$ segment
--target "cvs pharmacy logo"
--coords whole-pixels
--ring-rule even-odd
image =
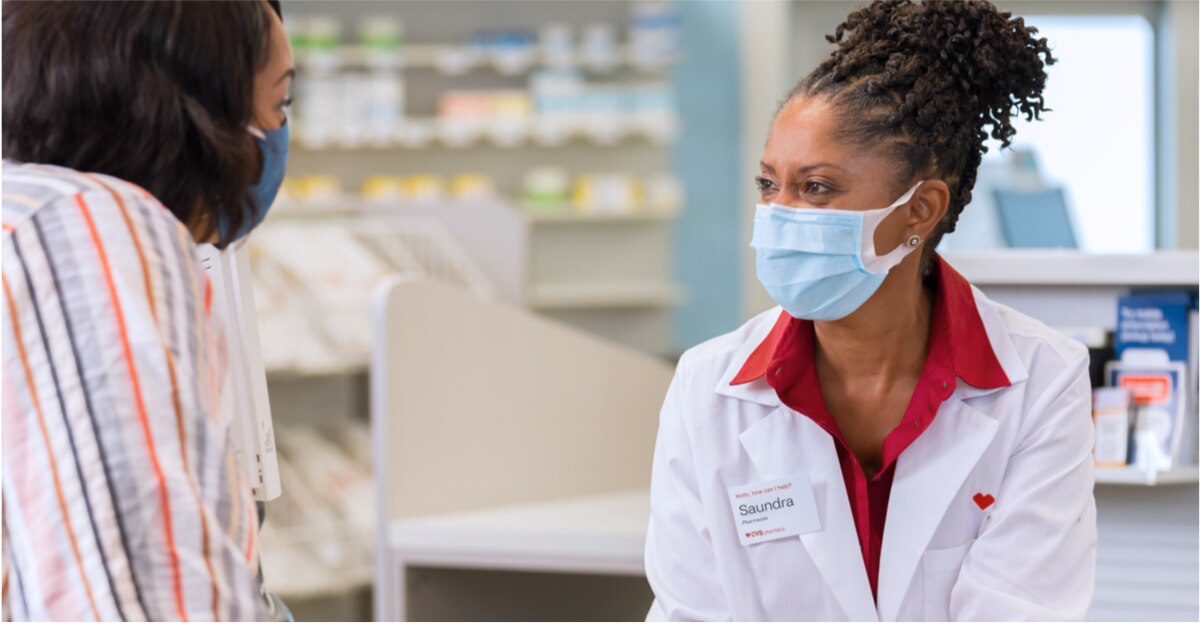
[[[1161,404],[1169,401],[1171,381],[1170,376],[1161,374],[1143,374],[1141,375],[1125,375],[1120,378],[1119,386],[1130,391],[1135,403],[1139,405],[1146,405]]]

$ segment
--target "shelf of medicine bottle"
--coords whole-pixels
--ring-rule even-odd
[[[571,283],[569,284],[541,284],[533,286],[529,302],[530,307],[543,311],[553,311],[634,308],[667,308],[679,305],[683,299],[683,290],[679,284],[592,284]]]
[[[479,70],[494,71],[503,75],[518,76],[524,75],[535,69],[554,66],[545,59],[535,47],[531,53],[511,54],[507,57],[493,53],[471,50],[468,46],[445,44],[407,44],[394,51],[384,51],[358,45],[344,45],[330,51],[297,51],[298,67],[311,71],[336,71],[344,69],[427,69],[449,76],[463,75]],[[649,63],[638,62],[626,43],[617,47],[615,63],[608,67],[599,67],[583,62],[572,63],[565,66],[592,74],[609,74],[624,69],[632,69],[645,74],[662,73],[682,61],[682,55],[674,55]]]
[[[511,142],[497,142],[482,132],[477,136],[465,141],[447,141],[438,137],[421,143],[396,141],[384,143],[377,142],[348,144],[340,142],[315,145],[298,138],[295,146],[300,150],[310,152],[332,152],[347,151],[362,152],[419,151],[431,149],[455,150],[485,148],[501,150],[514,150],[530,148],[548,149],[567,148],[582,145],[597,147],[612,147],[643,144],[666,148],[675,142],[675,136],[655,136],[641,131],[632,131],[614,140],[603,139],[584,133],[577,132],[560,141],[544,141],[531,137]]]
[[[279,218],[346,218],[380,216],[403,216],[407,208],[452,207],[476,201],[485,202],[504,201],[496,196],[465,199],[454,197],[432,197],[424,199],[398,198],[367,199],[354,194],[298,200],[290,199],[276,203],[272,216]],[[567,203],[560,206],[544,207],[527,207],[522,205],[519,209],[525,220],[532,225],[568,225],[657,223],[672,221],[682,213],[680,207],[660,208],[636,207],[631,209],[601,208],[582,211]]]
[[[603,209],[581,212],[569,206],[551,208],[522,206],[522,212],[527,222],[536,225],[573,225],[643,223],[654,223],[675,220],[680,214],[679,208],[657,209],[613,210]]]
[[[1200,466],[1183,466],[1164,471],[1145,471],[1133,466],[1118,468],[1096,468],[1095,481],[1097,485],[1125,485],[1146,486],[1188,484],[1195,484],[1200,483]]]

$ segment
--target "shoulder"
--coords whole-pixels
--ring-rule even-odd
[[[678,363],[673,384],[673,407],[683,410],[688,416],[680,416],[694,423],[706,422],[720,429],[740,422],[740,418],[710,418],[717,414],[750,416],[760,404],[773,403],[774,392],[763,379],[737,384],[732,383],[746,363],[768,338],[783,314],[783,309],[776,307],[754,317],[735,330],[704,342],[685,352]]]
[[[106,323],[116,318],[107,314],[111,299],[120,295],[120,310],[131,319],[145,312],[148,320],[171,293],[186,292],[194,300],[204,281],[198,262],[196,245],[184,225],[144,189],[110,176],[74,171],[66,168],[32,164],[14,165],[5,161],[3,168],[4,273],[11,284],[28,284],[30,288],[14,286],[13,294],[17,301],[36,301],[29,288],[42,292],[56,291],[59,297],[90,310],[87,322]]]
[[[1089,357],[1088,349],[1081,343],[1068,337],[1059,331],[1032,317],[1003,304],[992,301],[976,291],[976,297],[982,311],[989,308],[1002,325],[1017,354],[1030,376],[1068,370],[1081,364],[1086,368]]]
[[[708,340],[687,350],[680,359],[660,417],[660,436],[666,440],[686,439],[691,446],[704,446],[709,454],[726,452],[737,447],[728,445],[753,419],[763,417],[770,411],[761,405],[761,393],[774,391],[762,380],[735,386],[729,384],[749,356],[766,338],[783,312],[779,307],[754,317],[735,330]]]
[[[64,242],[77,243],[75,239],[92,240],[98,245],[115,238],[146,240],[153,236],[167,235],[174,239],[187,230],[174,215],[146,190],[135,184],[104,174],[84,172],[52,165],[3,161],[3,211],[4,231],[6,236],[29,229],[35,221],[42,232],[49,229],[62,236]],[[191,254],[188,235],[180,245],[163,245],[165,253],[168,247],[184,247],[176,250]]]
[[[1003,329],[999,333],[988,327],[992,339],[1002,362],[1007,358],[1006,369],[1016,368],[1022,376],[1012,378],[1014,385],[990,399],[983,399],[984,403],[994,402],[992,409],[1008,415],[1001,420],[1013,424],[1015,440],[1025,440],[1038,431],[1052,431],[1086,438],[1091,427],[1091,388],[1089,372],[1090,356],[1085,346],[1041,322],[1008,306],[991,301],[977,292],[981,315]]]
[[[710,339],[687,350],[680,359],[676,370],[693,375],[701,372],[705,377],[711,377],[713,388],[740,356],[746,355],[764,339],[774,325],[782,311],[778,306],[757,315],[733,331]]]

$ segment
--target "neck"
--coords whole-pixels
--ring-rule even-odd
[[[884,383],[905,376],[919,376],[927,353],[932,309],[932,297],[923,286],[919,269],[919,254],[913,254],[910,258],[893,269],[879,289],[863,306],[850,315],[840,320],[814,323],[816,342],[816,359],[820,371],[842,380],[873,380]]]

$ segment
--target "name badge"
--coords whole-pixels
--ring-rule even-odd
[[[800,473],[791,477],[732,487],[728,491],[735,525],[740,543],[744,546],[821,530],[820,522],[810,479],[806,473]]]

